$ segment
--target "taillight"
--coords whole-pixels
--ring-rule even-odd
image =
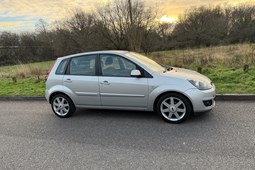
[[[51,66],[47,72],[45,76],[45,81],[46,81],[55,63],[55,61]]]

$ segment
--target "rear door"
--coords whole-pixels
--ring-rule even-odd
[[[99,92],[98,77],[96,73],[96,61],[97,55],[87,55],[83,56],[80,56],[71,58],[70,61],[69,65],[67,69],[67,73],[68,74],[64,75],[63,82],[64,86],[65,86],[71,90],[75,95],[75,99],[74,100],[77,105],[93,105],[97,106],[101,105],[100,100]]]

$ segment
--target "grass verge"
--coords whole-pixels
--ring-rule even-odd
[[[217,67],[215,68],[203,68],[205,69],[201,72],[210,78],[214,83],[216,87],[216,92],[219,94],[255,94],[255,67],[251,67],[249,71],[250,72],[244,73],[244,72],[242,68],[231,68],[221,67]]]
[[[0,87],[0,96],[43,96],[45,91],[45,82],[44,80],[38,81],[33,77],[27,77],[29,78],[19,79],[18,78],[17,82],[13,82],[13,80],[9,78],[1,78]]]
[[[150,53],[149,56],[158,62],[162,64],[182,67],[194,70],[196,71],[200,66],[202,70],[202,73],[210,78],[216,86],[216,92],[219,94],[255,94],[255,48],[254,44],[240,44],[238,45],[224,46],[208,48],[177,50],[157,52]],[[53,62],[52,60],[47,62],[43,62],[0,67],[0,96],[44,96],[45,86],[44,75]],[[246,74],[242,69],[245,64],[249,65],[249,70]]]
[[[44,96],[45,90],[45,82],[44,77],[47,71],[51,65],[54,61],[49,61],[45,62],[42,62],[26,64],[21,64],[17,65],[0,67],[0,96]]]

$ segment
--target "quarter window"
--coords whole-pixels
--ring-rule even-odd
[[[96,59],[96,55],[88,55],[90,56],[86,56],[76,57],[72,58],[70,64],[70,75],[79,75],[90,76],[94,76],[96,75],[95,64]]]
[[[58,67],[56,73],[56,74],[61,75],[65,74],[65,72],[68,61],[66,58],[65,60],[61,61],[61,62]]]

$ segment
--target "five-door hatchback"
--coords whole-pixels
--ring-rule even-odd
[[[76,54],[58,58],[55,63],[48,72],[46,84],[46,99],[51,105],[53,112],[58,116],[63,118],[71,116],[77,108],[115,109],[124,110],[156,111],[166,121],[172,123],[180,123],[189,117],[189,115],[195,112],[203,112],[211,110],[215,105],[214,96],[215,98],[215,87],[211,81],[206,77],[194,71],[178,68],[166,68],[158,64],[154,61],[140,54],[126,51],[96,51]]]

